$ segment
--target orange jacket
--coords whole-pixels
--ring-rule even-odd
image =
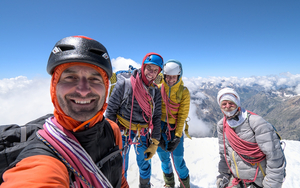
[[[45,155],[36,155],[29,157],[25,158],[16,164],[16,166],[8,170],[3,174],[3,178],[4,182],[0,186],[2,188],[20,187],[25,188],[45,187],[50,188],[66,188],[70,186],[69,180],[70,182],[68,171],[65,165],[59,160],[53,157]],[[112,127],[115,137],[115,142],[121,150],[122,146],[122,141],[121,134],[119,128],[117,124],[107,119]],[[121,188],[129,188],[127,181],[124,176],[124,169],[122,175],[122,183]]]

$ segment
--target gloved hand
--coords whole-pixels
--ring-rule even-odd
[[[152,142],[149,147],[145,150],[144,154],[148,155],[147,156],[147,158],[145,158],[146,161],[152,158],[156,152],[156,151],[158,147],[159,141],[153,138],[152,137]]]
[[[227,175],[219,175],[217,178],[217,183],[216,181],[217,187],[218,188],[223,188],[227,187],[229,182],[229,177],[228,179]]]
[[[176,136],[172,141],[168,143],[168,146],[167,151],[172,152],[176,149],[180,142],[180,137],[178,137]]]
[[[160,147],[164,150],[166,151],[166,146],[165,141],[162,135],[158,145]]]

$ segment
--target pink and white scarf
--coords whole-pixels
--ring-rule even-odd
[[[54,149],[62,161],[67,167],[70,170],[74,173],[75,177],[74,187],[82,187],[86,188],[90,187],[111,188],[113,187],[104,175],[99,169],[94,162],[90,156],[80,144],[73,134],[58,123],[54,117],[49,117],[46,121],[44,125],[44,129],[37,132],[42,137],[48,142],[51,149],[55,148]]]

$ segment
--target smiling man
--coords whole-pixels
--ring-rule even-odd
[[[56,43],[51,53],[48,61],[47,70],[52,77],[50,89],[51,91],[51,97],[54,107],[54,116],[46,120],[44,125],[44,129],[38,131],[36,139],[23,150],[9,170],[4,173],[2,187],[54,187],[58,188],[77,187],[128,187],[122,168],[122,158],[121,153],[122,143],[120,131],[116,123],[106,119],[103,114],[107,107],[106,98],[108,93],[109,83],[109,79],[112,74],[111,62],[106,49],[102,44],[90,38],[82,36],[73,36],[62,39]]]
[[[90,67],[84,66],[78,66],[74,65],[63,72],[58,83],[56,88],[59,105],[65,113],[69,116],[74,117],[75,120],[80,121],[85,121],[92,118],[103,106],[105,100],[104,96],[106,90],[104,82],[99,72],[94,69]]]
[[[163,63],[163,59],[159,54],[153,53],[149,53],[144,57],[141,69],[135,69],[130,79],[122,79],[118,80],[109,99],[108,106],[106,113],[106,117],[115,122],[117,122],[122,132],[123,147],[125,148],[123,155],[125,163],[125,177],[128,167],[128,158],[130,147],[133,143],[135,148],[137,163],[139,167],[140,177],[140,188],[150,188],[151,166],[151,162],[150,160],[156,152],[160,138],[161,99],[161,95],[156,85],[153,85],[153,82],[162,69]]]
[[[274,127],[260,116],[241,108],[239,95],[233,88],[223,88],[218,92],[217,101],[224,116],[217,124],[220,160],[218,167],[219,174],[217,177],[217,188],[233,187],[234,188],[281,188],[284,180],[286,164],[285,157],[280,144],[280,139]]]

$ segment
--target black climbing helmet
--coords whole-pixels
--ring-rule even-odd
[[[111,63],[110,58],[106,49],[102,44],[97,41],[87,37],[83,36],[71,36],[62,39],[57,42],[54,47],[49,57],[47,67],[47,72],[52,75],[55,67],[61,64],[72,62],[78,62],[89,63],[97,66],[103,69],[107,74],[109,78],[112,76],[112,67]]]

